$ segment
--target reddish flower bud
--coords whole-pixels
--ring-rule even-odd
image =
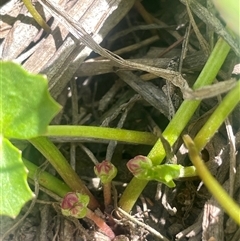
[[[95,166],[94,169],[95,174],[99,177],[102,183],[105,184],[111,182],[113,178],[117,175],[117,170],[115,166],[110,162],[106,160],[103,161]]]
[[[138,177],[136,178],[141,178],[145,179],[148,173],[149,169],[153,168],[152,167],[152,162],[148,157],[140,155],[139,155],[128,161],[127,166],[130,172],[132,172],[134,176]]]
[[[89,197],[86,195],[85,195],[78,193],[72,192],[70,192],[66,194],[62,201],[61,206],[61,210],[63,215],[68,216],[72,216],[78,218],[84,218],[87,212],[87,206],[89,202]]]

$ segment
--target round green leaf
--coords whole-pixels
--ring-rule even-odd
[[[5,215],[14,218],[18,215],[21,209],[25,203],[32,199],[34,195],[29,187],[27,183],[27,170],[24,165],[21,158],[21,152],[15,147],[6,139],[0,136],[0,154],[1,158],[0,163],[0,184],[1,188],[0,195],[0,215]]]
[[[47,80],[44,76],[31,74],[24,70],[20,65],[10,62],[0,61],[0,127],[1,125],[0,134],[7,138],[28,139],[41,135],[43,135],[46,131],[47,126],[55,115],[59,112],[60,106],[50,95],[48,91],[48,85]]]

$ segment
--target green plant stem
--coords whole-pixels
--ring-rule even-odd
[[[189,156],[192,162],[196,168],[198,174],[201,178],[205,185],[216,199],[229,215],[231,217],[240,225],[240,207],[235,202],[221,186],[217,181],[211,174],[208,169],[205,165],[203,160],[200,158],[199,154],[199,150],[196,146],[195,144],[190,137],[190,136],[186,135],[184,136],[183,137],[184,141],[189,151]]]
[[[209,141],[219,128],[227,117],[233,110],[240,100],[240,81],[238,81],[236,87],[233,88],[224,98],[220,104],[215,110],[207,121],[198,133],[194,139],[194,142],[198,150],[201,151],[204,147],[208,141]]]
[[[22,0],[24,4],[35,20],[47,33],[50,33],[51,31],[50,27],[47,24],[41,16],[37,11],[32,4],[31,0]]]
[[[37,177],[38,179],[39,184],[44,187],[61,197],[64,197],[68,192],[72,191],[64,182],[53,176],[47,172],[43,171],[41,171]],[[28,173],[28,177],[33,180],[34,180],[35,176],[38,171],[39,167],[35,165],[31,162],[25,159],[23,159],[23,161],[29,172]]]
[[[184,167],[181,171],[181,173],[179,177],[180,178],[184,178],[197,176],[196,168],[193,166],[187,166],[189,167]]]
[[[229,45],[221,38],[220,38],[216,44],[209,58],[197,80],[193,87],[195,89],[211,84],[215,78],[225,59],[230,49]],[[200,103],[200,101],[183,100],[184,101],[171,121],[163,133],[163,135],[168,142],[172,146],[176,141],[180,137],[181,133],[186,126],[190,119],[193,115]],[[119,205],[125,212],[130,212],[137,199],[149,181],[140,180],[134,177],[128,185],[124,192],[119,201]],[[155,145],[150,152],[148,156],[153,162],[156,165],[161,163],[166,155],[162,144],[160,140],[158,140]]]
[[[147,132],[144,132],[128,130],[118,129],[105,127],[83,126],[56,126],[52,125],[48,127],[46,135],[46,136],[59,137],[65,137],[89,138],[105,140],[113,140],[130,143],[135,144],[137,144],[154,145],[157,139],[157,137],[151,133]]]
[[[38,137],[29,140],[46,158],[52,165],[63,179],[68,186],[74,191],[79,192],[83,194],[87,194],[90,197],[89,208],[93,209],[93,210],[100,206],[99,205],[96,199],[82,182],[81,180],[61,153],[54,144],[45,137]]]

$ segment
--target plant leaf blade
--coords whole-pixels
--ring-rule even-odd
[[[46,78],[40,75],[30,74],[19,65],[12,62],[4,61],[0,61],[0,74],[1,78],[0,83],[0,98],[1,102],[0,111],[0,125],[1,127],[0,132],[5,138],[28,139],[41,135],[42,135],[46,132],[47,126],[55,115],[59,112],[60,106],[50,95],[48,91],[48,84]]]
[[[0,154],[1,158],[0,163],[0,182],[1,186],[0,199],[0,215],[5,215],[14,218],[18,215],[23,205],[34,197],[34,195],[28,185],[27,180],[27,170],[22,161],[21,156],[21,152],[17,148],[13,146],[9,140],[0,136]]]

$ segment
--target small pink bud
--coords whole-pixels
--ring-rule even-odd
[[[78,198],[76,194],[77,193],[72,192],[72,193],[70,192],[66,194],[62,201],[61,208],[64,209],[70,209],[78,202]]]
[[[106,160],[103,161],[95,166],[94,169],[95,174],[99,177],[102,183],[105,184],[111,182],[113,178],[117,175],[117,170],[115,166],[110,162]]]
[[[87,211],[87,206],[89,202],[89,197],[86,195],[81,194],[81,193],[70,192],[66,194],[62,201],[61,206],[61,210],[63,215],[68,216],[72,216],[78,218],[82,218],[86,215]]]
[[[139,155],[128,161],[127,166],[130,172],[132,172],[134,176],[141,178],[141,177],[145,176],[145,175],[152,166],[152,162],[148,157],[141,155]]]

